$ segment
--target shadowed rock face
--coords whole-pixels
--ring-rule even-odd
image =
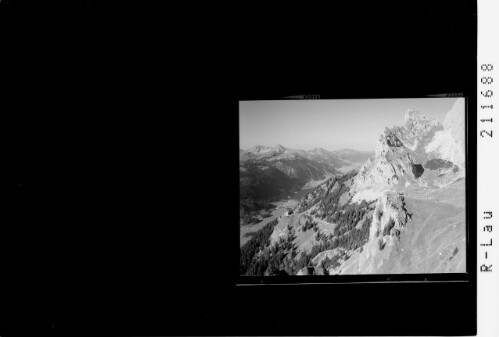
[[[453,166],[453,163],[450,161],[437,158],[435,159],[433,159],[426,162],[424,166],[427,169],[431,170],[435,170],[443,168],[449,168]]]
[[[391,147],[400,147],[404,146],[402,142],[392,133],[390,132],[386,132],[386,136],[385,134],[387,145]]]
[[[354,183],[355,190],[360,190],[372,187],[377,189],[386,184],[392,186],[396,185],[403,179],[414,182],[414,179],[418,179],[423,175],[424,171],[423,165],[415,163],[424,163],[428,161],[428,155],[425,151],[425,146],[430,142],[436,131],[443,128],[434,118],[428,118],[422,113],[417,111],[409,110],[406,114],[403,127],[395,126],[390,128],[386,128],[378,140],[374,157],[361,167],[358,177]]]
[[[279,270],[273,271],[268,275],[271,276],[287,276],[289,275],[285,270],[281,269]]]
[[[414,173],[415,178],[418,178],[424,173],[424,169],[422,165],[420,164],[413,164],[412,169],[413,175]]]

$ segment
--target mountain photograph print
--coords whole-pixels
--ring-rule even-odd
[[[255,276],[466,273],[466,147],[465,98],[443,98],[241,101],[239,105],[240,257],[240,276]]]

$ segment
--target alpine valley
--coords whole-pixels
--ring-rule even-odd
[[[442,124],[419,111],[407,110],[402,126],[386,128],[377,140],[374,153],[351,150],[329,151],[319,148],[307,151],[290,149],[280,145],[276,147],[257,146],[245,151],[240,149],[240,274],[252,276],[289,275],[387,274],[432,273],[461,273],[466,271],[466,149],[464,100],[458,100],[446,115]]]

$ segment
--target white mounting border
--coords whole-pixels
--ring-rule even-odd
[[[499,152],[499,131],[496,126],[499,121],[499,116],[495,116],[495,112],[499,107],[499,100],[497,102],[499,77],[499,0],[477,0],[477,19],[478,23],[477,50],[477,128],[477,238],[478,242],[477,249],[477,336],[492,337],[499,337],[499,241],[496,235],[499,231],[498,224],[496,220],[499,216]]]

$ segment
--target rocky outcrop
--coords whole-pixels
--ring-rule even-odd
[[[385,132],[384,138],[380,140],[386,142],[386,145],[392,147],[400,147],[404,146],[404,145],[396,135],[388,129],[386,129]]]
[[[388,245],[394,245],[398,240],[401,232],[413,215],[407,211],[403,193],[386,192],[382,197],[378,199],[373,215],[372,225],[371,225],[369,241],[367,245],[366,256],[368,258],[373,255],[375,255],[378,250],[383,250]]]
[[[376,189],[390,187],[399,183],[400,177],[408,175],[413,178],[412,169],[415,163],[410,153],[399,138],[390,129],[386,129],[379,139],[376,148],[375,155],[362,166],[352,185],[352,189],[354,193],[371,188]]]

